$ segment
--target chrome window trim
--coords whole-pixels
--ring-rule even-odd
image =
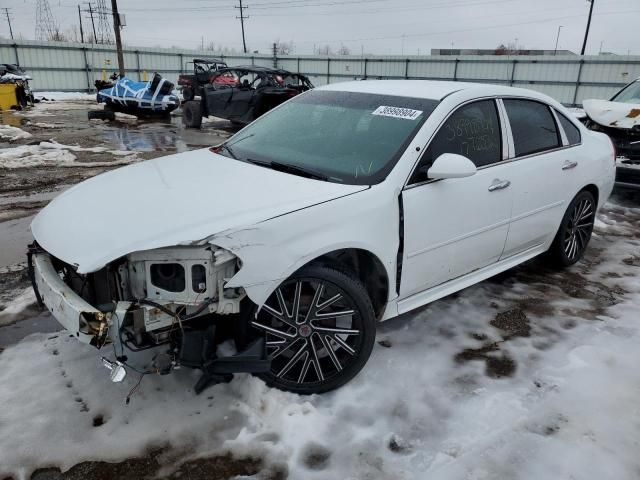
[[[550,106],[548,108],[550,109],[555,122],[559,132],[560,132],[561,141],[564,146],[569,146],[569,141],[563,126],[562,125],[555,109]]]
[[[507,143],[507,147],[506,152],[503,152],[503,159],[507,160],[515,156],[515,150],[512,132],[510,122],[502,98],[497,98],[496,100],[499,110],[501,114],[501,120],[503,127],[505,137],[504,137]],[[506,158],[504,154],[504,153],[506,153]]]

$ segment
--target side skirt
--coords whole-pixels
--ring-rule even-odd
[[[546,251],[547,247],[545,244],[540,244],[498,262],[455,279],[449,281],[401,300],[397,304],[399,314],[403,314],[480,282],[497,274],[514,267]]]

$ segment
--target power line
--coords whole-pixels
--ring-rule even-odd
[[[239,6],[237,7],[233,7],[239,9],[240,13],[240,16],[235,18],[241,19],[240,20],[241,24],[242,36],[243,46],[243,50],[245,54],[247,53],[244,24],[244,20],[249,18],[248,16],[244,16],[243,11],[243,9],[248,7],[243,7],[242,0],[239,0]]]
[[[98,34],[100,39],[100,43],[105,44],[114,44],[113,39],[111,35],[112,30],[111,26],[110,17],[112,12],[108,9],[106,4],[106,0],[97,0],[96,11],[98,15]]]
[[[507,23],[460,29],[441,31],[434,31],[426,33],[404,34],[405,37],[410,38],[426,37],[447,34],[491,29],[550,22],[560,20],[583,17],[584,14],[571,15],[527,21],[523,22]],[[318,39],[296,42],[299,43],[330,43],[353,42],[398,39],[402,38],[402,34],[398,35],[384,36],[364,38],[338,39],[324,40]],[[600,12],[599,15],[614,15],[630,13],[638,13],[640,10],[636,9],[634,10],[620,11],[604,12]]]
[[[92,27],[94,43],[98,44],[97,38],[95,25],[93,8],[91,3],[88,3],[88,9],[84,11],[90,13],[90,15]]]
[[[10,34],[10,36],[12,40],[14,39],[11,22],[11,19],[9,11],[10,9],[5,7],[5,8],[2,9],[5,11],[6,18],[8,23]]]

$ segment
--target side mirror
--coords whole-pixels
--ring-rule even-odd
[[[461,155],[450,153],[444,153],[437,158],[429,169],[428,172],[428,177],[432,179],[460,178],[472,176],[476,173],[477,169],[473,162],[468,158]]]

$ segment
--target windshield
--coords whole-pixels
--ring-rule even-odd
[[[242,160],[267,165],[276,164],[296,167],[298,171],[304,170],[320,174],[329,181],[350,184],[372,184],[381,182],[394,166],[400,156],[438,102],[433,100],[359,93],[312,90],[295,98],[252,123],[228,141],[218,153]]]
[[[627,103],[640,104],[640,81],[635,81],[626,87],[613,97],[612,101]]]

